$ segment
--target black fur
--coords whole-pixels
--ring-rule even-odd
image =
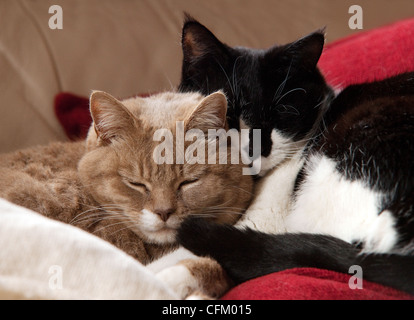
[[[324,118],[323,129],[318,142],[311,146],[311,151],[321,152],[336,162],[338,171],[347,179],[363,181],[369,188],[384,194],[379,214],[385,210],[389,210],[396,218],[396,226],[400,235],[398,247],[402,248],[410,244],[414,245],[414,77],[414,73],[406,73],[380,81],[351,86],[342,91],[332,103]]]
[[[330,236],[311,234],[289,234],[271,235],[247,229],[241,230],[229,225],[219,225],[200,219],[193,218],[184,222],[178,231],[178,239],[181,245],[200,256],[209,256],[217,260],[223,267],[236,284],[270,273],[298,267],[313,267],[331,270],[348,274],[350,266],[359,265],[363,271],[363,279],[389,286],[414,294],[414,256],[406,256],[394,254],[373,254],[369,255],[359,254],[359,249],[346,242]]]
[[[326,84],[316,65],[322,52],[324,41],[323,31],[318,31],[292,43],[263,50],[243,48],[233,48],[221,42],[206,28],[198,22],[187,16],[182,33],[183,62],[182,69],[182,76],[179,90],[183,92],[198,91],[204,94],[209,94],[220,89],[224,91],[228,99],[228,119],[230,127],[239,129],[239,119],[242,119],[251,129],[261,129],[262,156],[268,156],[272,146],[270,135],[273,129],[277,128],[281,133],[295,140],[303,139],[311,130],[324,104],[332,94],[331,90]]]

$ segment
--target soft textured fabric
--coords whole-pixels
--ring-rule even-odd
[[[97,237],[72,226],[48,219],[34,212],[0,199],[0,299],[176,299],[175,295],[148,270],[141,264],[115,247]]]
[[[343,88],[349,85],[380,80],[395,75],[414,70],[414,19],[409,19],[367,32],[364,32],[350,36],[327,45],[319,62],[319,65],[327,81],[335,88]]]
[[[92,119],[89,110],[89,101],[87,98],[69,93],[62,92],[56,95],[55,100],[55,110],[56,116],[61,124],[66,134],[69,139],[74,140],[85,138],[89,129]]]
[[[352,274],[344,274],[327,270],[312,268],[296,268],[263,276],[246,282],[229,291],[226,295],[221,298],[224,300],[413,300],[414,296],[405,293],[400,291],[364,280],[362,282],[362,289],[351,289],[349,284]]]

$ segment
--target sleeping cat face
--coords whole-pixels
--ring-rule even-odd
[[[297,152],[302,148],[314,129],[324,109],[331,92],[316,66],[324,46],[324,33],[316,32],[287,45],[273,47],[266,50],[256,50],[239,47],[233,48],[221,42],[206,28],[188,16],[182,32],[183,64],[180,88],[181,92],[199,91],[205,94],[221,89],[226,93],[229,102],[228,119],[230,127],[238,128],[261,129],[261,174]],[[249,146],[251,154],[252,141]]]
[[[225,128],[227,103],[224,94],[218,92],[206,97],[196,93],[164,93],[145,98],[135,98],[119,101],[104,92],[95,92],[91,95],[90,104],[94,124],[91,128],[87,139],[88,151],[79,164],[79,173],[84,185],[103,209],[108,208],[112,212],[116,211],[122,221],[145,240],[152,243],[170,243],[175,241],[175,234],[182,221],[189,215],[199,215],[224,223],[234,223],[249,203],[252,185],[251,177],[242,175],[242,165],[232,164],[190,164],[186,162],[182,164],[158,164],[154,158],[154,151],[161,142],[154,139],[154,133],[159,129],[170,130],[174,136],[173,143],[176,148],[176,121],[183,121],[186,130],[197,128],[203,130]],[[184,142],[186,147],[190,142]]]

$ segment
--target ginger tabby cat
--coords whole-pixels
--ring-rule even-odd
[[[217,92],[206,97],[196,93],[163,93],[144,98],[137,97],[119,101],[105,92],[95,91],[90,96],[90,109],[93,121],[87,140],[78,142],[56,143],[27,149],[0,156],[0,196],[14,203],[33,210],[43,215],[83,229],[111,243],[145,264],[150,262],[176,247],[175,239],[176,231],[187,216],[194,215],[203,215],[214,221],[233,224],[249,205],[252,188],[251,176],[242,175],[242,164],[187,164],[156,164],[153,154],[160,142],[153,139],[157,129],[169,130],[175,135],[176,121],[183,121],[185,130],[198,129],[206,133],[208,129],[225,129],[227,104],[224,94]],[[187,148],[192,142],[184,141]]]

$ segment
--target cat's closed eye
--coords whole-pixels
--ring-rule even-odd
[[[190,185],[199,181],[199,179],[188,179],[190,180],[185,180],[180,183],[178,187],[178,190],[181,190],[183,187],[190,186]]]
[[[138,182],[134,181],[127,180],[127,184],[133,188],[136,189],[138,189],[138,191],[145,192],[145,193],[150,192],[149,188],[143,183]]]

